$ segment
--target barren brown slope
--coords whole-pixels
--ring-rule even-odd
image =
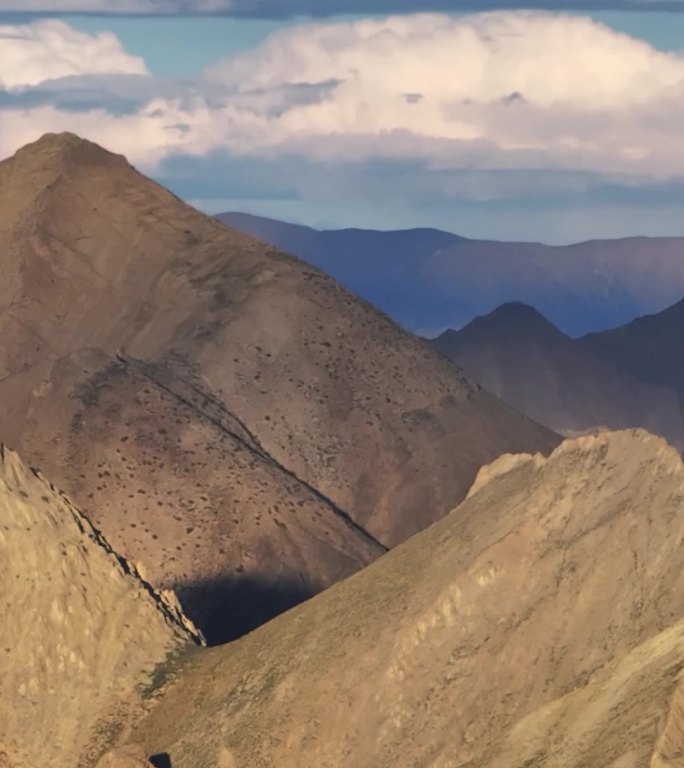
[[[652,766],[680,766],[682,748],[681,689],[673,700],[684,660],[684,468],[677,452],[659,438],[637,431],[586,436],[565,442],[547,459],[537,456],[505,456],[481,472],[469,498],[450,515],[355,576],[233,644],[203,652],[190,662],[132,738],[152,752],[168,752],[172,765],[187,768],[287,768],[308,765],[330,768],[392,766],[396,768],[644,768],[657,750]]]
[[[49,396],[34,400],[25,428],[37,464],[51,466],[106,533],[116,550],[126,553],[157,587],[176,589],[187,612],[212,643],[230,640],[373,561],[383,550],[316,492],[289,474],[259,449],[232,416],[162,369],[119,359],[112,360],[92,350],[57,361],[49,374]],[[24,373],[7,382],[13,396],[20,397],[27,377]],[[39,444],[40,435],[53,435],[52,441]]]
[[[126,161],[72,135],[51,135],[27,147],[0,165],[0,247],[4,276],[0,291],[0,402],[13,402],[0,413],[0,434],[51,471],[84,504],[101,489],[98,462],[117,463],[116,446],[126,458],[132,442],[150,447],[133,484],[121,473],[121,494],[157,482],[167,490],[176,481],[165,479],[170,465],[182,467],[190,460],[182,431],[178,454],[170,455],[159,438],[130,434],[127,446],[81,441],[79,429],[97,419],[112,434],[137,424],[140,416],[135,400],[127,404],[123,425],[119,401],[112,395],[106,409],[79,421],[78,415],[103,369],[117,351],[128,366],[151,365],[179,390],[195,393],[191,409],[198,418],[217,419],[258,454],[322,494],[320,514],[341,519],[340,509],[385,544],[393,544],[438,518],[464,495],[478,467],[506,450],[549,449],[558,439],[471,384],[459,371],[321,273],[195,211],[132,169]],[[340,557],[358,568],[383,549],[349,523],[347,538],[337,546]],[[319,531],[297,546],[313,572],[328,554],[328,537]],[[239,498],[237,517],[254,520],[278,503],[272,495],[262,505],[251,492]],[[94,513],[105,530],[120,528],[122,510],[101,497]],[[133,504],[129,525],[164,528],[166,517],[152,516],[145,505]],[[299,563],[279,562],[274,576],[285,579],[298,573]],[[248,565],[265,560],[247,541]],[[167,428],[166,407],[157,412],[157,430]],[[222,542],[218,536],[212,556],[219,562]],[[81,485],[67,467],[79,464]],[[226,555],[225,568],[232,574],[236,564]],[[125,548],[135,546],[136,536],[130,536]],[[314,548],[315,536],[326,548]]]
[[[673,388],[645,383],[595,354],[581,342],[567,337],[533,308],[519,303],[508,303],[457,331],[449,330],[430,342],[434,348],[459,365],[485,388],[533,419],[562,434],[570,435],[603,428],[614,429],[640,427],[661,435],[681,451],[684,447],[684,428],[679,397]]]
[[[194,630],[169,598],[153,591],[124,559],[118,556],[90,523],[70,502],[11,452],[0,447],[0,591],[3,611],[0,626],[0,764],[4,768],[88,768],[128,727],[132,719],[140,717],[144,696],[149,694],[171,658],[177,658],[195,646]]]

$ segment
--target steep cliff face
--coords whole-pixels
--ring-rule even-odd
[[[146,696],[150,696],[176,659],[192,651],[200,639],[171,596],[155,592],[125,559],[115,553],[82,513],[70,501],[9,450],[2,448],[0,452],[0,591],[2,607],[0,630],[0,764],[5,768],[66,768],[89,768],[113,741],[124,736],[133,718],[139,718]]]
[[[520,766],[552,768],[632,768],[678,766],[681,762],[682,731],[680,671],[684,668],[684,468],[677,452],[662,440],[639,431],[603,434],[566,441],[546,460],[539,455],[505,456],[481,472],[468,498],[454,512],[362,572],[231,646],[215,649],[193,660],[133,736],[151,751],[168,753],[173,764],[190,768],[294,768],[302,765],[416,768],[508,768]]]

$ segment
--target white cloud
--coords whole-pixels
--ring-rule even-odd
[[[147,74],[144,61],[126,52],[115,35],[105,32],[92,35],[78,31],[60,20],[44,20],[27,25],[0,25],[0,87],[11,89],[39,84],[47,80],[75,75],[112,73],[121,74]]]
[[[44,100],[39,104],[7,102],[0,110],[0,156],[47,130],[73,130],[126,154],[148,171],[173,153],[203,156],[215,150],[270,158],[299,155],[330,164],[378,160],[415,162],[432,170],[589,170],[609,175],[657,178],[684,174],[680,132],[684,116],[684,56],[659,52],[652,47],[585,17],[518,10],[455,18],[434,13],[337,23],[314,23],[283,29],[251,51],[219,61],[195,83],[159,82],[150,77],[106,82],[98,73],[144,73],[144,63],[127,53],[113,35],[87,36],[58,21],[11,27],[10,46],[0,45],[0,74],[7,88],[31,82]],[[79,107],[63,107],[77,86]],[[51,82],[49,90],[39,81],[62,75],[81,75]],[[474,184],[475,195],[487,195],[491,186]],[[97,99],[88,108],[88,76]],[[133,107],[116,108],[128,91]]]
[[[684,109],[684,56],[659,52],[644,42],[619,33],[589,18],[557,14],[519,11],[475,15],[459,19],[437,15],[404,16],[339,24],[311,24],[278,32],[252,52],[216,63],[206,75],[242,92],[257,89],[270,93],[286,85],[324,81],[338,82],[315,103],[288,109],[268,126],[271,140],[294,142],[304,140],[310,151],[326,152],[324,137],[331,151],[411,155],[443,164],[477,162],[529,167],[550,165],[633,169],[643,171],[663,170],[661,149],[671,153],[679,142],[675,119],[663,136],[662,114],[681,114]]]

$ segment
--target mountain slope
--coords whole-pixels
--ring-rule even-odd
[[[289,768],[304,765],[414,768],[543,766],[551,768],[678,766],[683,746],[680,673],[684,663],[684,525],[682,515],[684,468],[678,453],[658,438],[637,431],[578,438],[564,443],[547,459],[537,456],[505,456],[481,472],[469,497],[456,511],[358,574],[228,647],[213,649],[190,661],[131,739],[187,768],[241,766]]]
[[[611,428],[640,427],[661,435],[681,451],[684,447],[684,430],[680,403],[677,393],[669,387],[645,384],[621,369],[602,359],[581,343],[564,335],[533,308],[517,303],[503,305],[488,315],[476,319],[459,331],[447,331],[431,342],[432,346],[465,370],[484,387],[528,416],[560,433],[569,434],[605,427]]]
[[[520,301],[533,306],[572,337],[626,322],[639,315],[659,310],[684,295],[684,238],[629,238],[605,241],[593,241],[558,247],[539,244],[472,240],[436,230],[377,231],[356,229],[321,231],[239,213],[228,213],[218,216],[221,221],[282,248],[329,272],[347,287],[380,307],[405,327],[427,335],[431,329],[458,328],[505,302]]]
[[[580,341],[584,347],[622,367],[638,380],[672,387],[684,394],[684,361],[681,354],[681,342],[684,331],[684,299],[656,314],[640,317],[623,326],[583,337]]]
[[[475,387],[456,369],[322,273],[200,214],[135,171],[124,159],[70,134],[47,135],[0,165],[0,246],[4,275],[0,287],[0,436],[55,478],[134,561],[141,562],[155,584],[194,589],[202,605],[188,606],[200,618],[216,610],[229,614],[241,606],[216,604],[217,597],[242,586],[271,613],[359,568],[396,543],[442,516],[465,494],[478,468],[505,450],[549,450],[558,438]]]
[[[143,709],[142,691],[155,685],[169,660],[194,648],[195,631],[167,596],[154,592],[125,560],[117,555],[81,512],[35,472],[27,468],[16,455],[0,446],[0,585],[4,616],[0,626],[0,764],[5,768],[23,768],[91,765],[115,738],[119,738]]]

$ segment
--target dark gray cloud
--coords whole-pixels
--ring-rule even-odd
[[[527,0],[523,3],[518,0],[127,0],[116,4],[103,0],[0,0],[0,20],[17,22],[38,15],[89,14],[107,16],[130,15],[158,16],[179,15],[206,15],[272,19],[299,17],[324,17],[333,15],[432,12],[469,12],[526,8],[559,11],[624,11],[643,10],[673,12],[684,12],[684,0]]]

